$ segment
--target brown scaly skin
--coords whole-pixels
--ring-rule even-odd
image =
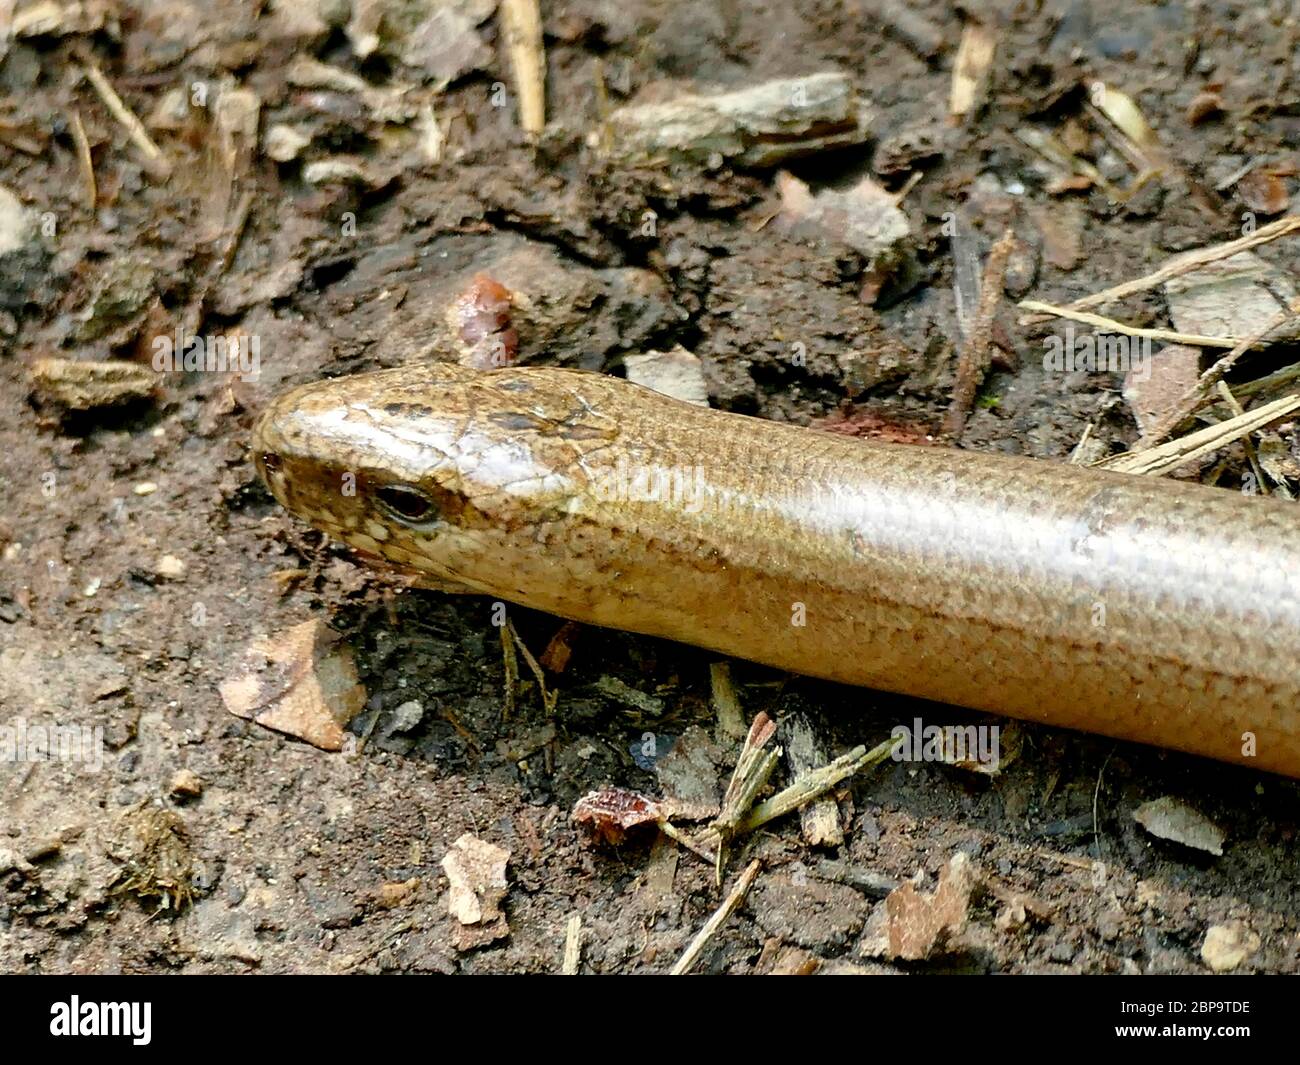
[[[330,535],[405,568],[570,619],[674,639],[791,671],[1186,751],[1300,777],[1300,505],[1193,485],[1003,456],[858,441],[687,405],[618,379],[552,368],[512,368],[480,373],[440,363],[309,384],[278,398],[261,416],[253,437],[259,470],[280,503]],[[395,495],[406,484],[423,495]]]

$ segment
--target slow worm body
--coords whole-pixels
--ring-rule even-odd
[[[1300,505],[1199,486],[996,455],[859,441],[683,404],[618,379],[558,369],[512,368],[479,373],[440,363],[309,384],[277,398],[257,421],[254,445],[260,471],[279,502],[331,536],[421,574],[575,620],[678,640],[791,671],[1171,748],[1300,777]]]

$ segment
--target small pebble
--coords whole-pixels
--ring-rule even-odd
[[[186,767],[175,772],[170,781],[168,790],[170,795],[175,798],[195,798],[201,795],[203,791],[203,783],[196,773]]]
[[[186,565],[181,559],[169,554],[161,556],[155,566],[155,573],[160,577],[171,580],[179,580],[183,578],[186,572]]]

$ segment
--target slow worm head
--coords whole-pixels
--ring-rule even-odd
[[[675,639],[806,674],[1169,747],[1300,777],[1300,505],[1216,489],[1012,457],[857,441],[683,404],[614,378],[549,368],[508,368],[485,373],[429,364],[306,385],[277,399],[258,420],[253,444],[260,472],[281,504],[332,536],[412,571],[572,619]]]

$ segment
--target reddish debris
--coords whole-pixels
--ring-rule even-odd
[[[578,801],[571,816],[574,822],[584,827],[596,841],[614,845],[622,843],[630,831],[646,824],[657,824],[663,816],[659,804],[647,796],[629,789],[610,787],[589,793]]]
[[[490,369],[514,364],[518,348],[518,334],[511,322],[512,296],[510,291],[487,274],[481,272],[475,275],[467,290],[453,300],[447,312],[449,323],[460,347],[459,364],[475,369]]]
[[[862,410],[838,410],[826,417],[812,422],[810,427],[821,431],[898,443],[925,445],[933,443],[932,431],[924,425],[910,422],[894,421],[873,412]]]

